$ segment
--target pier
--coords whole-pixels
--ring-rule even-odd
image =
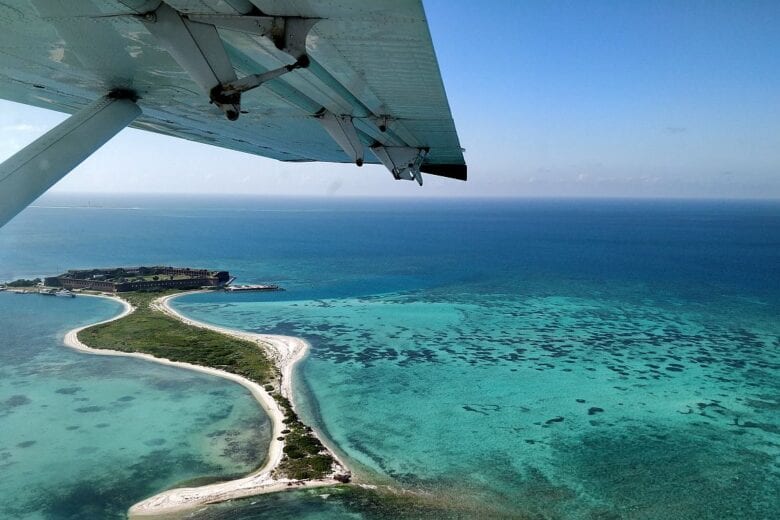
[[[281,291],[285,290],[278,285],[272,284],[251,284],[247,285],[229,285],[224,287],[225,292],[248,292],[252,291],[257,292]]]

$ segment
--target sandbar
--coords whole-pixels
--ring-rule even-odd
[[[130,508],[128,514],[132,517],[166,515],[228,500],[284,490],[337,485],[342,483],[335,479],[336,475],[351,474],[343,462],[336,457],[332,450],[328,450],[334,461],[332,473],[326,478],[315,480],[297,480],[274,477],[274,471],[282,461],[284,442],[281,432],[284,428],[284,413],[272,396],[260,385],[241,376],[214,368],[163,359],[148,354],[89,348],[78,339],[78,333],[89,327],[123,318],[135,310],[127,301],[115,296],[85,294],[81,295],[109,298],[123,304],[123,311],[113,318],[71,330],[65,335],[64,342],[66,346],[84,352],[97,355],[132,357],[213,375],[233,381],[247,388],[269,416],[272,424],[272,438],[265,461],[260,468],[243,478],[196,487],[170,489],[139,502]],[[267,353],[277,366],[281,378],[280,393],[294,404],[292,379],[294,365],[306,356],[309,346],[304,339],[291,336],[271,335],[245,332],[212,325],[187,318],[175,311],[169,304],[171,299],[189,292],[169,295],[156,299],[151,303],[152,307],[188,325],[208,329],[255,343]]]

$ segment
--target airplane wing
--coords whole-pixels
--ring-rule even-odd
[[[466,181],[466,166],[442,82],[421,0],[25,0],[0,4],[0,98],[82,116],[80,120],[38,145],[34,153],[51,153],[51,143],[91,143],[72,167],[126,125],[141,129],[285,161],[383,163],[395,178],[422,181],[422,172]],[[12,176],[21,177],[24,169],[41,160],[37,154],[35,162],[28,156],[0,166],[0,210]],[[95,114],[101,114],[104,123],[95,123]],[[37,196],[67,172],[39,190]],[[49,164],[60,156],[46,158]]]

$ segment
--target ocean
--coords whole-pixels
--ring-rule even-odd
[[[296,404],[302,416],[342,455],[367,487],[320,489],[263,496],[210,507],[188,516],[195,518],[448,518],[684,519],[773,518],[780,500],[780,379],[780,203],[763,201],[273,199],[244,197],[59,196],[47,196],[0,230],[0,279],[56,274],[70,268],[162,264],[227,269],[242,283],[279,283],[285,292],[193,294],[175,300],[176,309],[198,320],[245,330],[297,335],[310,341],[313,349],[297,370]],[[60,345],[66,330],[116,313],[111,303],[88,298],[67,299],[0,294],[0,374],[0,517],[40,518],[119,517],[135,501],[180,483],[246,472],[261,461],[268,436],[268,421],[243,388],[221,380],[129,359],[95,357],[69,351]]]

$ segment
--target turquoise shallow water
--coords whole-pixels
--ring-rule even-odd
[[[270,433],[268,419],[242,387],[220,379],[142,361],[116,357],[101,357],[78,353],[62,346],[63,334],[72,327],[110,317],[120,311],[118,303],[86,297],[70,299],[0,293],[0,330],[2,334],[0,360],[0,518],[28,519],[47,518],[121,518],[131,504],[159,490],[199,477],[223,477],[252,470],[264,456]]]
[[[774,518],[780,497],[778,356],[780,334],[780,204],[769,202],[625,201],[369,201],[277,200],[240,198],[104,200],[105,208],[32,208],[0,231],[0,278],[53,273],[72,267],[165,263],[230,269],[242,283],[278,282],[288,290],[282,293],[190,295],[175,305],[197,319],[238,328],[305,336],[314,347],[300,369],[297,404],[308,421],[320,428],[366,479],[396,491],[320,490],[254,498],[208,509],[191,516],[202,518],[466,518],[476,517],[626,519]],[[167,485],[166,471],[200,473],[183,457],[143,474],[144,489]],[[42,307],[34,319],[13,321],[24,338],[61,311]],[[107,503],[115,499],[117,487],[94,485]],[[190,434],[172,429],[162,437],[172,444]],[[69,412],[60,422],[87,420],[91,415]],[[71,499],[52,500],[66,508]]]
[[[177,301],[177,308],[195,318],[233,327],[299,334],[309,338],[315,347],[302,368],[305,413],[374,481],[387,482],[407,490],[445,496],[462,507],[494,515],[557,515],[568,518],[590,518],[597,514],[649,518],[716,518],[738,513],[754,518],[769,517],[779,501],[778,486],[778,340],[780,329],[774,311],[759,303],[720,301],[698,304],[669,296],[614,294],[603,289],[567,286],[541,295],[533,289],[496,293],[490,287],[461,285],[457,287],[351,299],[268,302],[228,301],[226,295],[192,295]]]

